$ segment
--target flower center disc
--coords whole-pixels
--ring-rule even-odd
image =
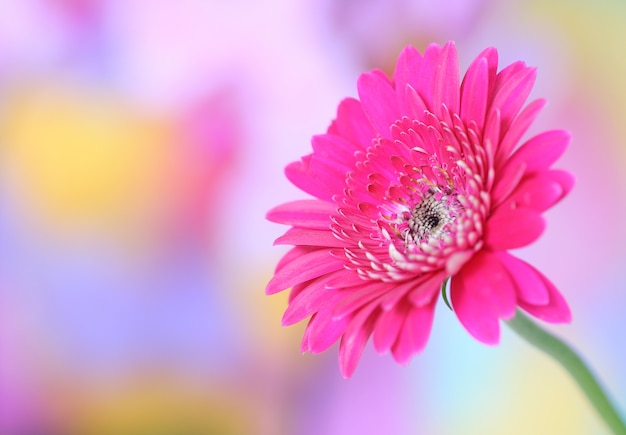
[[[444,233],[444,229],[448,224],[453,222],[455,215],[449,208],[445,195],[438,199],[435,190],[431,188],[417,204],[413,208],[408,219],[408,229],[405,237],[415,243],[426,241],[432,237],[438,238]]]

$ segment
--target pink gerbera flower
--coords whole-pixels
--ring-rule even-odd
[[[535,80],[536,70],[518,61],[497,72],[497,50],[486,48],[471,64],[461,82],[455,45],[450,42],[444,46],[430,45],[422,55],[411,46],[402,50],[392,80],[378,70],[363,74],[358,79],[359,100],[348,98],[340,103],[337,117],[326,133],[312,138],[313,153],[286,167],[286,176],[298,187],[316,198],[285,203],[269,211],[268,220],[292,226],[276,243],[295,245],[280,261],[266,291],[269,295],[293,287],[282,323],[287,326],[311,316],[303,340],[302,351],[322,352],[340,338],[339,359],[342,375],[350,377],[370,336],[378,353],[390,351],[397,362],[405,363],[427,343],[440,290],[445,294],[447,278],[452,308],[467,331],[482,343],[495,344],[499,341],[499,319],[512,319],[518,307],[543,320],[556,323],[570,321],[570,309],[553,284],[536,269],[506,251],[535,242],[546,226],[541,214],[564,197],[573,186],[573,175],[550,167],[564,151],[571,137],[559,129],[540,134],[516,146],[546,101],[536,100],[523,107]]]

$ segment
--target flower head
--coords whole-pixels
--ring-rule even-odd
[[[518,61],[498,71],[497,50],[489,47],[474,59],[461,81],[455,45],[450,42],[443,47],[433,44],[422,54],[408,46],[400,54],[392,80],[377,70],[361,75],[358,80],[359,99],[344,99],[328,132],[312,138],[313,153],[286,167],[288,180],[315,198],[282,204],[268,212],[268,220],[292,226],[276,243],[295,245],[280,261],[266,291],[268,295],[292,287],[283,322],[286,326],[310,317],[302,345],[303,351],[322,352],[340,338],[339,363],[344,377],[350,377],[370,336],[378,353],[390,351],[397,362],[404,363],[425,347],[431,330],[435,305],[446,279],[450,278],[449,292],[454,312],[467,331],[482,343],[495,344],[499,341],[499,319],[512,319],[518,306],[535,317],[551,322],[569,322],[570,310],[554,285],[536,269],[506,251],[535,242],[546,226],[541,214],[564,197],[574,185],[573,175],[550,167],[568,146],[569,133],[559,130],[547,131],[517,145],[545,102],[538,99],[524,106],[537,72]]]

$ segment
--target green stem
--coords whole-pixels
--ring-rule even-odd
[[[541,328],[534,323],[518,309],[515,317],[506,322],[514,331],[529,342],[553,357],[569,372],[603,419],[616,435],[626,435],[626,425],[621,419],[616,409],[594,375],[577,353],[562,341]]]

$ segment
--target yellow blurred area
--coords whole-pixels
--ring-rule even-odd
[[[500,405],[499,412],[486,419],[487,409],[472,413],[472,417],[475,421],[467,422],[473,430],[467,430],[466,434],[494,434],[523,435],[535,433],[556,434],[578,434],[595,433],[602,423],[598,420],[581,392],[566,372],[556,363],[538,352],[521,343],[520,356],[522,360],[518,367],[513,368],[507,375],[514,374],[506,379],[501,379],[501,396],[493,399],[492,406],[500,401],[504,406]]]
[[[40,84],[29,86],[13,92],[9,96],[1,122],[0,139],[4,148],[3,153],[12,174],[17,177],[17,182],[25,188],[27,197],[34,200],[38,212],[48,218],[73,224],[82,220],[114,220],[130,218],[129,211],[136,210],[138,204],[150,206],[164,194],[164,177],[172,173],[171,139],[172,129],[168,123],[139,113],[123,101],[101,90],[65,86]]]
[[[233,383],[215,384],[208,385],[204,382],[194,382],[176,376],[152,373],[120,382],[91,389],[72,398],[76,401],[69,416],[70,427],[66,429],[72,434],[106,435],[115,434],[176,434],[180,435],[209,434],[236,434],[255,433],[254,429],[259,423],[259,409],[254,407],[252,400],[247,399],[251,396],[242,390],[234,391]]]

